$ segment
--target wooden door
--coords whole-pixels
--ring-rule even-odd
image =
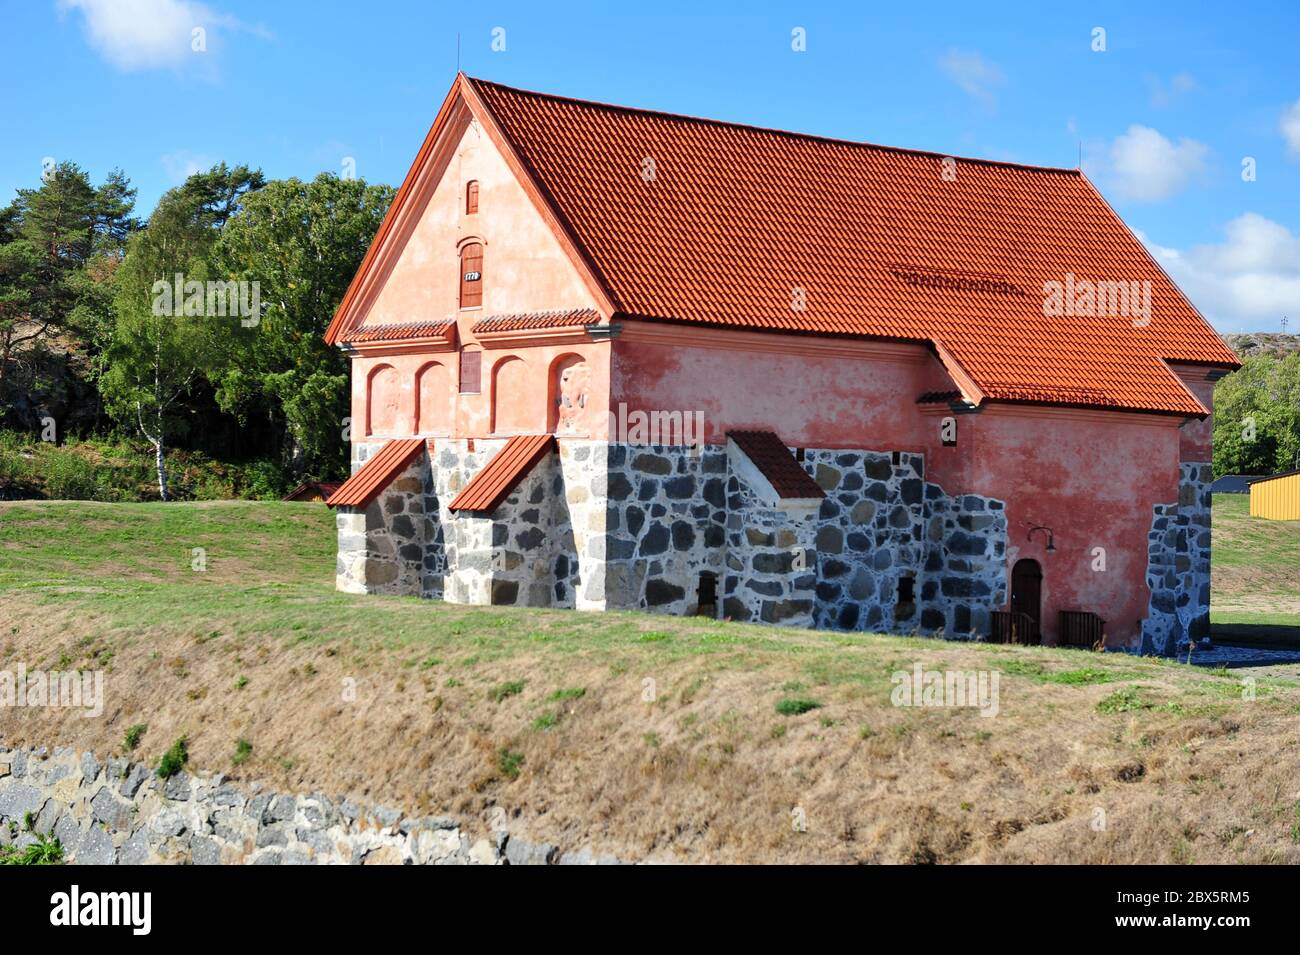
[[[1033,623],[1035,635],[1041,634],[1041,590],[1042,572],[1039,563],[1032,559],[1020,559],[1013,567],[1011,586],[1011,609],[1013,613],[1022,613],[1027,615]]]

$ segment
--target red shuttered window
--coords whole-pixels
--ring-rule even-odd
[[[461,394],[470,393],[476,394],[481,392],[481,365],[482,353],[478,351],[462,351],[460,358],[460,377],[459,390]]]
[[[483,248],[480,243],[469,243],[462,248],[461,255],[460,308],[480,307],[482,303],[482,276]]]
[[[466,214],[477,214],[479,206],[479,184],[477,180],[468,182],[466,190]]]

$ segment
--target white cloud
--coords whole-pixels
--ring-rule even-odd
[[[962,90],[982,104],[985,108],[992,109],[995,105],[995,89],[1005,84],[1005,78],[999,66],[984,59],[979,53],[972,51],[963,51],[953,48],[948,51],[940,61],[940,67]]]
[[[211,49],[220,32],[242,30],[265,38],[270,35],[261,27],[249,27],[232,17],[215,11],[195,0],[59,0],[60,13],[76,10],[82,15],[87,42],[115,67],[127,72],[166,67],[176,67],[199,56]],[[195,29],[203,31],[202,41],[208,50],[196,53]]]
[[[1300,238],[1284,226],[1255,213],[1246,213],[1230,221],[1225,228],[1225,242],[1195,246],[1187,250],[1159,246],[1137,233],[1149,250],[1201,312],[1222,332],[1280,330],[1280,318],[1288,316],[1293,329],[1300,325]]]
[[[1300,159],[1300,99],[1282,111],[1279,125],[1281,132],[1287,144],[1288,155],[1294,158]]]
[[[219,161],[206,155],[192,153],[183,150],[163,155],[160,160],[168,179],[174,184],[179,185],[195,173],[207,171]]]
[[[1134,124],[1111,144],[1105,174],[1123,198],[1139,201],[1158,201],[1181,191],[1191,180],[1204,171],[1208,148],[1198,141],[1182,138],[1175,144],[1154,129]]]

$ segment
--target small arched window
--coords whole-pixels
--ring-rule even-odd
[[[467,182],[466,193],[466,214],[477,214],[479,206],[479,182],[475,180]]]
[[[483,248],[480,243],[470,242],[462,248],[460,256],[461,275],[460,288],[460,308],[480,307],[482,303],[482,280]]]

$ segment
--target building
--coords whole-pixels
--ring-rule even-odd
[[[1110,645],[1170,653],[1180,639],[1208,637],[1212,385],[1239,363],[1081,173],[847,142],[522,92],[458,75],[326,335],[352,359],[353,476],[328,502],[339,510],[338,588],[477,603],[709,614],[795,626],[983,636],[1010,614],[1050,643],[1065,639],[1061,620],[1088,618]]]
[[[340,488],[341,482],[306,482],[297,486],[281,499],[287,502],[324,502]]]
[[[1296,470],[1253,480],[1249,484],[1250,501],[1249,506],[1249,516],[1275,520],[1300,520],[1300,470]]]
[[[1214,480],[1211,487],[1212,494],[1248,494],[1251,483],[1264,477],[1259,475],[1224,475]]]

